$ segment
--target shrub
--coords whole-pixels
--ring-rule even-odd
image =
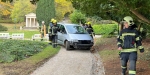
[[[43,49],[48,45],[42,42],[34,41],[20,40],[1,40],[0,43],[0,62],[11,62],[21,60],[33,55],[43,50]]]
[[[86,19],[85,15],[80,12],[81,11],[76,10],[70,15],[70,19],[72,23],[77,23],[77,24],[81,21],[83,23],[85,23]]]
[[[117,25],[115,24],[104,24],[106,25],[103,24],[101,25],[94,25],[92,26],[94,30],[95,34],[102,35],[113,35],[114,33],[117,29]]]
[[[3,26],[0,24],[0,31],[7,31],[9,29],[7,27]]]
[[[99,24],[102,19],[101,17],[97,16],[93,16],[91,17],[87,17],[86,21],[88,22],[89,21],[94,24]]]

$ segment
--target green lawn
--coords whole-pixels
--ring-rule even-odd
[[[40,34],[38,30],[21,30],[18,28],[22,25],[18,24],[12,24],[4,23],[0,23],[2,25],[8,28],[8,31],[4,31],[2,32],[7,32],[11,35],[13,33],[24,33],[24,38],[31,39],[32,37],[32,35],[36,34]],[[16,26],[16,29],[14,29],[14,26]]]
[[[0,63],[0,75],[28,75],[33,71],[39,66],[43,64],[44,64],[44,62],[59,52],[60,48],[60,46],[59,46],[56,48],[54,48],[50,45],[48,45],[43,51],[36,54],[30,57],[20,61],[9,63]],[[21,28],[19,27],[23,25],[19,24],[14,24],[0,23],[2,25],[7,27],[8,29],[8,31],[4,31],[4,32],[8,32],[11,36],[12,33],[24,33],[25,35],[24,37],[28,39],[31,39],[32,35],[35,34],[39,34],[39,31],[37,30],[22,30],[18,29]],[[16,26],[16,29],[14,29],[14,26]],[[1,38],[0,41],[2,41]],[[45,42],[45,43],[49,44],[46,42]]]
[[[17,24],[5,23],[0,23],[2,25],[8,28],[8,31],[19,30],[20,26],[24,26],[21,24],[17,23]],[[15,30],[15,28],[16,28],[16,29]]]
[[[39,53],[32,56],[28,58],[17,62],[7,63],[1,63],[0,66],[0,75],[29,75],[31,73],[38,67],[45,63],[48,59],[52,57],[58,53],[60,49],[60,47],[54,48],[51,47],[53,46],[48,46],[41,52],[39,52]]]
[[[12,31],[4,31],[10,34],[11,35],[13,33],[24,33],[24,38],[29,39],[33,38],[32,37],[32,35],[36,34],[40,34],[39,31],[35,31],[25,30],[16,30]]]
[[[118,56],[119,52],[118,50],[101,50],[103,51],[99,51],[99,53],[103,61],[107,61],[111,59],[112,60],[118,57],[119,55]]]

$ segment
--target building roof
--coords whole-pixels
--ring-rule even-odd
[[[36,14],[34,13],[30,13],[24,16],[28,17],[36,17]]]

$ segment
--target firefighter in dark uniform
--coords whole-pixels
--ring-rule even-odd
[[[51,46],[52,42],[52,31],[51,30],[53,25],[53,21],[56,20],[52,18],[50,21],[49,28],[49,43]]]
[[[85,28],[83,29],[86,29],[88,25],[87,24],[86,22],[83,27]]]
[[[49,25],[51,29],[53,25],[53,21],[56,20],[52,18],[50,21],[50,24]]]
[[[95,36],[95,34],[90,22],[88,22],[87,25],[86,30],[90,35],[93,39],[93,36]]]
[[[59,29],[57,25],[57,21],[55,19],[53,22],[52,30],[51,28],[52,36],[52,44],[53,48],[56,48],[57,46],[57,36],[58,38],[57,33],[59,30]]]
[[[129,75],[136,75],[136,69],[137,53],[137,49],[139,49],[142,54],[144,51],[144,47],[143,49],[142,45],[138,32],[133,26],[134,25],[135,25],[132,18],[133,17],[127,16],[123,18],[123,22],[124,28],[121,30],[119,35],[117,39],[118,43],[117,42],[118,47],[118,51],[119,49],[121,53],[120,55],[121,63],[122,73],[120,74],[124,75],[128,75],[126,74],[127,66],[128,60],[129,62],[129,66],[130,64],[129,69]]]

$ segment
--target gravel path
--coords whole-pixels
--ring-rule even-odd
[[[31,75],[105,75],[103,66],[102,65],[102,61],[101,63],[100,58],[98,54],[97,53],[93,54],[91,54],[89,50],[76,50],[66,51],[64,47],[62,47],[60,51],[56,56],[52,58],[47,62],[32,73]]]

